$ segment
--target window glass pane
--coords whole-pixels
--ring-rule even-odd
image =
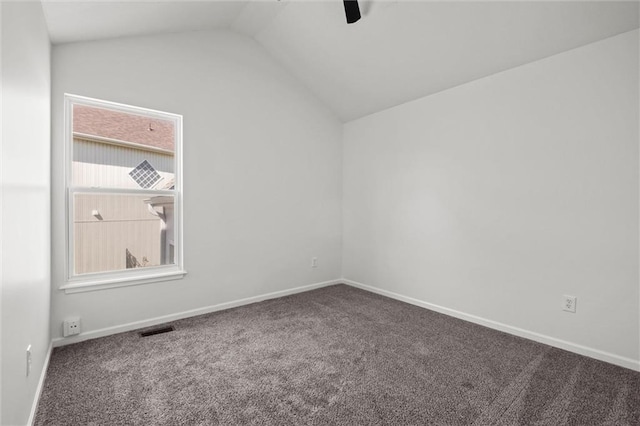
[[[114,271],[128,269],[174,264],[174,196],[162,196],[126,194],[75,193],[73,222],[74,240],[74,273],[79,274]]]
[[[173,189],[175,161],[174,156],[175,134],[174,123],[170,120],[165,120],[113,110],[82,105],[73,105],[73,147],[72,182],[73,186],[143,189]]]

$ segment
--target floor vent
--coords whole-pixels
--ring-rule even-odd
[[[138,334],[142,337],[146,337],[159,334],[170,332],[175,330],[173,326],[164,326],[158,328],[141,332]]]

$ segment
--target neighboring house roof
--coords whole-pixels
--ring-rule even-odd
[[[174,127],[173,122],[159,119],[151,119],[147,117],[110,110],[81,105],[74,105],[73,114],[73,132],[86,135],[92,135],[104,138],[129,142],[174,152]]]

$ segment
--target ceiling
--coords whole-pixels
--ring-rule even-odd
[[[82,41],[88,41],[120,37],[217,28],[227,28],[235,19],[247,3],[246,1],[126,1],[106,1],[84,0],[61,1],[57,0],[42,0],[43,8],[49,31],[51,41],[55,44]]]
[[[353,25],[346,25],[342,3],[338,0],[312,1],[301,0],[237,1],[144,1],[110,2],[87,0],[66,1],[42,0],[52,42],[61,43],[140,35],[208,29],[228,29],[252,37],[299,79],[344,122],[483,77],[608,37],[639,28],[639,2],[553,1],[470,2],[450,1],[360,1],[363,18]]]

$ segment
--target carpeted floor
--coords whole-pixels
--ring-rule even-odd
[[[326,425],[423,424],[448,425],[640,425],[640,373],[553,348],[350,287],[340,285],[174,322],[174,332],[142,338],[134,331],[58,348],[53,352],[35,424],[40,425],[294,425],[303,424]]]

